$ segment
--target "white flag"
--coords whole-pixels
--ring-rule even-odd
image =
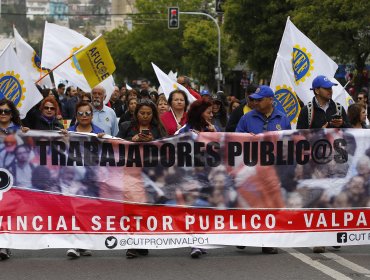
[[[278,53],[282,59],[284,59],[286,63],[290,64],[290,79],[295,86],[295,90],[300,98],[305,104],[313,99],[313,93],[310,89],[314,78],[319,75],[324,75],[329,77],[333,77],[338,66],[335,62],[320,49],[291,22],[289,18],[288,18]]]
[[[0,56],[0,98],[6,98],[14,103],[17,107],[20,112],[20,117],[24,118],[29,110],[41,100],[42,100],[42,96],[32,80],[30,78],[29,73],[25,69],[23,63],[20,62],[13,48],[9,44],[5,49]]]
[[[45,27],[41,63],[43,67],[51,69],[55,67],[76,52],[76,51],[89,44],[92,41],[75,31],[65,27],[50,23],[45,22]],[[76,58],[73,56],[71,58],[53,71],[66,80],[77,86],[86,92],[90,92],[91,89],[81,70]],[[114,90],[114,81],[112,76],[111,76],[98,85],[105,87],[106,93],[105,103],[109,101],[110,97]]]
[[[351,96],[348,93],[345,89],[335,78],[331,78],[330,80],[334,83],[338,84],[338,86],[334,86],[332,87],[333,91],[332,99],[336,102],[340,103],[344,108],[347,112],[348,106],[354,103],[355,103]]]
[[[14,35],[16,52],[17,56],[22,63],[23,66],[29,75],[33,82],[36,82],[39,78],[47,73],[47,71],[41,69],[41,61],[39,57],[31,46],[23,39],[14,26],[13,27]],[[39,84],[48,88],[52,88],[52,84],[49,76],[41,80]]]
[[[174,90],[178,89],[184,91],[186,94],[190,103],[194,102],[196,100],[194,96],[192,96],[188,90],[186,88],[175,81],[174,81],[157,66],[153,63],[152,64],[153,68],[163,91],[163,92],[168,100],[170,93]]]
[[[300,106],[298,98],[296,93],[294,89],[295,87],[289,76],[290,76],[289,69],[284,63],[284,61],[278,54],[278,56],[275,62],[273,74],[270,85],[275,94],[274,101],[274,106],[278,109],[286,114],[290,121],[293,129],[295,127],[297,122],[300,111]]]
[[[311,101],[314,95],[312,90],[310,90],[314,78],[319,75],[324,75],[328,77],[334,77],[336,71],[338,66],[334,61],[319,48],[293,24],[288,17],[277,58],[280,60],[278,65],[283,65],[287,72],[288,70],[289,83],[286,79],[278,82],[293,85],[293,89],[301,100],[306,104]],[[349,96],[348,93],[341,91],[344,101]],[[279,74],[278,73],[275,68],[272,79],[277,80],[274,76]],[[336,90],[334,86],[332,90]]]

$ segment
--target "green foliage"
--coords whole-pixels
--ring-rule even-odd
[[[249,66],[258,72],[261,78],[265,78],[270,77],[285,25],[286,19],[292,9],[288,0],[276,1],[232,0],[234,1],[226,1],[224,5],[225,13],[224,31],[230,35],[231,46],[236,52],[238,58],[241,62],[248,61]]]
[[[358,69],[362,69],[369,54],[370,50],[370,1],[366,0],[359,0],[355,1],[347,0],[312,0],[309,5],[303,5],[308,1],[298,0],[292,0],[296,7],[295,11],[292,17],[292,21],[306,34],[329,55],[336,57],[342,62],[352,62],[356,63]]]
[[[201,0],[191,1],[182,0],[178,1],[160,0],[156,1],[138,0],[136,6],[138,10],[138,14],[132,16],[133,24],[134,28],[132,32],[122,29],[113,31],[106,35],[111,53],[117,64],[116,77],[120,82],[125,76],[130,80],[139,77],[145,77],[156,83],[158,82],[150,62],[152,62],[159,66],[164,72],[168,72],[172,70],[185,75],[192,76],[214,88],[216,83],[214,79],[215,74],[214,70],[217,65],[218,47],[218,39],[216,26],[211,20],[204,16],[180,14],[180,28],[175,30],[168,29],[168,7],[179,7],[180,11],[197,11],[208,8],[210,1],[206,2]],[[222,51],[226,52],[227,49],[223,43]]]
[[[188,23],[184,33],[183,47],[186,51],[186,53],[182,60],[183,64],[192,76],[197,77],[202,84],[209,84],[212,88],[214,85],[214,70],[217,66],[218,48],[218,37],[217,30],[214,23],[209,20],[202,20],[196,23]]]

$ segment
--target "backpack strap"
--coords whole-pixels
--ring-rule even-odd
[[[342,107],[340,103],[336,102],[335,101],[336,107],[336,114],[340,116],[342,115]]]
[[[307,103],[308,117],[308,124],[309,126],[307,127],[311,128],[312,126],[313,119],[314,115],[314,111],[313,108],[314,110],[313,106],[314,108],[312,101],[310,101]]]

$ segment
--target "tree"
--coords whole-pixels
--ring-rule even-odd
[[[337,62],[354,63],[356,69],[358,74],[355,78],[355,84],[358,89],[365,85],[362,75],[366,61],[369,56],[370,50],[370,1],[366,0],[359,0],[355,1],[347,0],[312,0],[308,6],[307,1],[299,0],[292,0],[296,7],[294,13],[292,13],[292,21],[320,47],[327,53],[333,57],[337,58]]]
[[[121,79],[125,77],[137,78],[138,77],[145,77],[153,81],[157,81],[151,63],[153,62],[166,72],[173,70],[182,71],[185,69],[182,65],[182,58],[185,54],[182,44],[183,40],[183,34],[186,23],[189,19],[180,17],[180,28],[176,30],[169,30],[167,26],[167,10],[169,6],[178,6],[181,11],[189,11],[196,10],[202,1],[201,0],[191,1],[181,0],[177,1],[175,5],[169,0],[158,0],[156,1],[136,0],[136,6],[138,13],[132,16],[133,24],[134,27],[132,32],[117,31],[115,30],[107,34],[109,47],[114,58],[120,64],[122,63],[123,69],[117,67],[116,74]],[[127,69],[127,62],[129,63],[131,68]],[[120,50],[115,46],[116,44],[120,45]],[[195,56],[194,60],[199,58]]]
[[[184,35],[183,46],[186,52],[182,59],[183,65],[193,76],[197,77],[202,84],[206,84],[211,88],[215,87],[215,73],[214,69],[217,67],[218,47],[218,36],[215,24],[210,20],[201,20],[195,23],[193,22],[187,24],[185,30]],[[220,49],[225,51],[225,48]]]
[[[242,62],[247,61],[250,67],[258,72],[261,78],[270,78],[273,68],[274,63],[284,29],[287,17],[292,10],[292,6],[290,5],[290,1],[285,0],[279,1],[270,0],[266,1],[242,0],[235,0],[233,1],[226,1],[223,5],[224,11],[224,29],[225,33],[229,34],[231,47],[235,50],[238,59]]]

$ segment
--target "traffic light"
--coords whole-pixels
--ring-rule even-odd
[[[168,28],[171,29],[178,29],[179,27],[179,8],[177,7],[169,7],[168,10]]]

